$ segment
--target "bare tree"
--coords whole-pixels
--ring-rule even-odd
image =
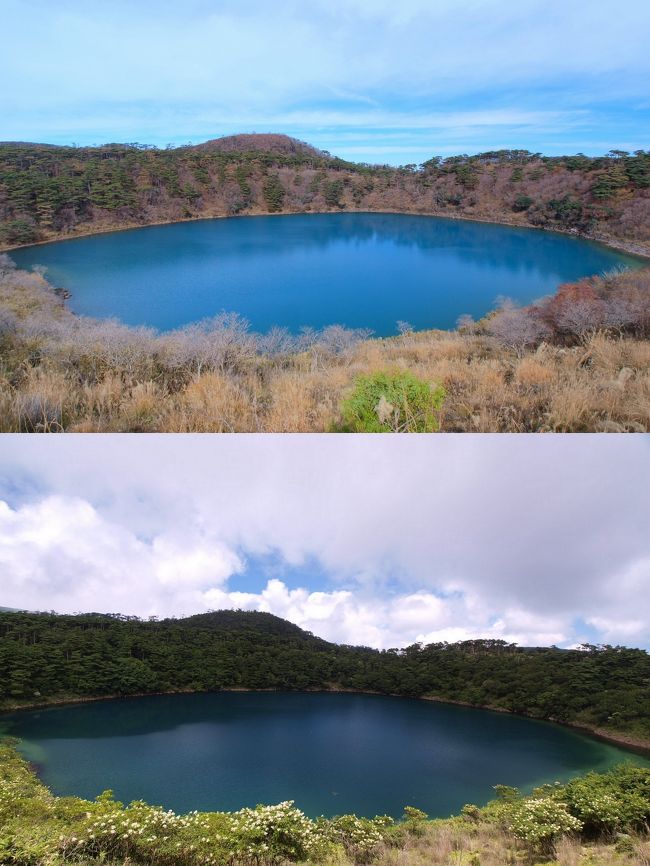
[[[486,329],[490,335],[496,338],[498,342],[513,349],[519,354],[527,347],[539,343],[549,336],[551,332],[548,326],[540,317],[535,307],[519,308],[509,299],[503,298],[501,302],[501,309],[490,318]]]

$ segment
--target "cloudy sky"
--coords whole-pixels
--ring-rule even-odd
[[[248,436],[81,436],[57,437],[3,436],[0,454],[0,606],[43,610],[119,612],[144,616],[177,616],[223,607],[270,611],[324,637],[339,642],[384,646],[489,636],[530,644],[573,645],[584,640],[649,647],[650,600],[650,436],[448,436],[444,437]]]
[[[603,153],[611,148],[646,149],[650,131],[650,98],[646,87],[650,73],[650,3],[634,0],[616,5],[607,0],[440,0],[260,0],[110,0],[2,0],[0,139],[90,144],[111,141],[137,141],[160,145],[195,142],[239,131],[283,132],[303,138],[342,157],[370,162],[419,163],[430,156],[503,147],[523,147],[551,154],[571,152]]]

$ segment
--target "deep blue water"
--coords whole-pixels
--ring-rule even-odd
[[[629,753],[561,727],[504,714],[406,699],[350,694],[224,693],[163,696],[118,700],[18,713],[3,719],[3,727],[23,739],[22,751],[37,765],[44,781],[58,794],[93,797],[110,787],[121,801],[140,799],[177,810],[229,810],[292,799],[311,816],[354,812],[361,815],[390,814],[399,818],[405,805],[416,806],[435,816],[447,816],[469,802],[481,804],[492,798],[495,783],[526,787],[571,777],[589,769],[604,769],[630,757]]]
[[[408,215],[342,213],[205,220],[119,232],[20,249],[10,253],[19,266],[46,265],[52,282],[72,291],[71,310],[94,317],[116,317],[129,324],[144,324],[167,330],[226,311],[235,311],[248,319],[254,330],[264,332],[276,324],[297,333],[302,326],[322,327],[333,323],[372,329],[379,337],[396,333],[396,321],[407,321],[417,329],[454,327],[463,312],[479,318],[493,307],[496,297],[503,294],[525,304],[553,292],[560,283],[607,270],[621,264],[636,265],[637,260],[596,244],[558,234],[479,223]]]

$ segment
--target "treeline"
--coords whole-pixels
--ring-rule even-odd
[[[261,213],[342,210],[383,210],[458,215],[607,236],[644,244],[650,242],[650,151],[613,151],[602,157],[573,156],[548,157],[522,150],[492,151],[472,156],[435,157],[421,164],[395,167],[347,162],[285,136],[231,136],[200,145],[161,149],[135,144],[113,144],[96,147],[61,147],[22,143],[0,143],[0,243],[9,246],[109,228],[209,216]]]
[[[416,697],[429,696],[480,706],[488,706],[522,714],[650,737],[650,656],[644,650],[605,646],[584,646],[580,649],[524,648],[498,640],[478,640],[385,650],[331,644],[268,613],[221,611],[182,619],[150,620],[98,614],[60,615],[49,613],[0,612],[0,705],[7,706],[73,697],[94,697],[187,690],[206,691],[234,688],[293,690],[348,689]]]

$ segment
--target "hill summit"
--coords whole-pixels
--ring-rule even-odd
[[[272,153],[282,155],[299,155],[321,157],[326,156],[324,152],[302,141],[283,134],[265,133],[249,133],[224,136],[191,147],[195,150],[215,152],[257,152]]]

